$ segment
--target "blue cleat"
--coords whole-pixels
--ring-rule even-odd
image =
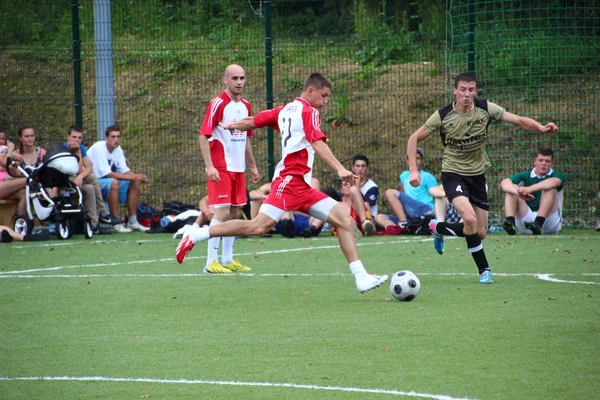
[[[443,236],[438,234],[434,234],[434,242],[433,240],[434,247],[438,254],[443,255],[445,250],[445,245],[444,238]]]
[[[433,219],[429,221],[429,227],[434,236],[434,247],[438,254],[443,255],[445,250],[445,245],[444,238],[441,234],[437,233],[436,227],[439,222],[437,219]]]
[[[490,270],[486,269],[480,274],[480,278],[479,283],[482,284],[489,284],[493,283],[492,274]]]

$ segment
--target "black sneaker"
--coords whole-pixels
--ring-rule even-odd
[[[309,238],[313,236],[313,231],[309,228],[307,228],[301,231],[301,236],[304,238]]]
[[[506,232],[507,234],[512,236],[517,234],[516,229],[516,228],[513,222],[512,221],[507,219],[508,220],[505,220],[503,224],[503,228]]]
[[[294,229],[295,223],[293,220],[289,219],[282,219],[283,230],[282,230],[281,234],[286,237],[290,238],[294,238]]]
[[[541,226],[536,223],[535,221],[530,221],[532,222],[526,222],[524,223],[525,227],[531,231],[533,235],[540,235],[541,233]]]
[[[104,224],[100,224],[92,228],[92,231],[94,235],[103,234],[111,234],[114,232],[112,226],[113,225]]]
[[[106,215],[108,216],[100,216],[99,221],[104,224],[116,225],[124,223],[124,219],[122,218],[111,215]]]

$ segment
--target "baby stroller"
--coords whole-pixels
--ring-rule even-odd
[[[82,204],[82,194],[79,188],[70,181],[69,177],[76,176],[79,170],[78,157],[67,150],[63,145],[58,144],[51,147],[44,158],[41,164],[35,167],[18,164],[9,158],[6,163],[18,169],[26,179],[27,216],[17,216],[14,226],[14,230],[19,233],[26,234],[32,234],[35,216],[41,221],[47,221],[55,224],[57,237],[62,240],[70,238],[78,223],[86,239],[93,238],[93,233],[90,219]],[[58,188],[58,197],[51,198],[46,189]]]

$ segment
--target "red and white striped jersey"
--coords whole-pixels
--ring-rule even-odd
[[[237,102],[233,101],[228,94],[224,91],[210,101],[207,106],[205,116],[200,131],[200,135],[209,136],[210,152],[212,161],[215,168],[219,170],[226,170],[232,172],[244,172],[246,165],[246,159],[245,155],[247,136],[253,136],[253,131],[226,130],[218,124],[221,122],[238,121],[251,115],[251,106],[249,102],[242,98]]]
[[[311,144],[318,140],[326,141],[326,137],[320,128],[320,116],[318,110],[314,108],[305,100],[298,97],[292,103],[270,110],[266,110],[254,116],[254,122],[257,127],[271,126],[281,133],[282,159],[276,167],[273,179],[279,176],[296,175],[302,175],[305,181],[310,185],[315,152]]]

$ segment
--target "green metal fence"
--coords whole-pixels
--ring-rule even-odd
[[[530,168],[536,147],[549,143],[556,151],[556,169],[567,173],[565,216],[568,223],[589,225],[595,221],[594,208],[599,207],[600,111],[600,5],[590,0],[552,1],[430,1],[340,0],[208,1],[180,0],[112,1],[110,7],[112,19],[115,119],[124,129],[122,142],[132,169],[149,175],[150,183],[143,188],[142,199],[160,209],[162,201],[197,202],[205,193],[204,167],[196,139],[207,101],[221,91],[222,70],[231,62],[245,66],[248,79],[245,95],[257,112],[266,108],[270,81],[274,106],[285,103],[300,93],[303,78],[315,70],[325,73],[334,82],[333,102],[321,113],[333,152],[348,165],[354,153],[363,153],[371,159],[371,173],[382,190],[397,186],[399,173],[406,168],[404,153],[408,136],[426,121],[433,111],[450,101],[451,76],[468,69],[476,71],[481,84],[481,94],[514,113],[556,123],[561,131],[554,135],[523,134],[509,125],[492,125],[489,149],[493,164],[488,173],[493,219],[501,219],[503,202],[499,187],[500,180],[515,171]],[[72,5],[76,3],[81,54],[81,110],[87,146],[97,139],[96,50],[94,39],[94,6],[109,0],[0,2],[0,124],[14,141],[19,124],[33,124],[40,145],[47,146],[63,139],[68,126],[77,120],[73,52]],[[265,183],[269,172],[268,135],[260,129],[252,144]],[[425,142],[425,168],[438,175],[441,167],[441,142],[435,137]],[[314,173],[325,186],[337,185],[335,174],[318,161]],[[265,54],[267,43],[272,43],[272,78]],[[270,14],[272,42],[265,39],[265,25]],[[273,159],[279,160],[279,143],[275,135]]]

